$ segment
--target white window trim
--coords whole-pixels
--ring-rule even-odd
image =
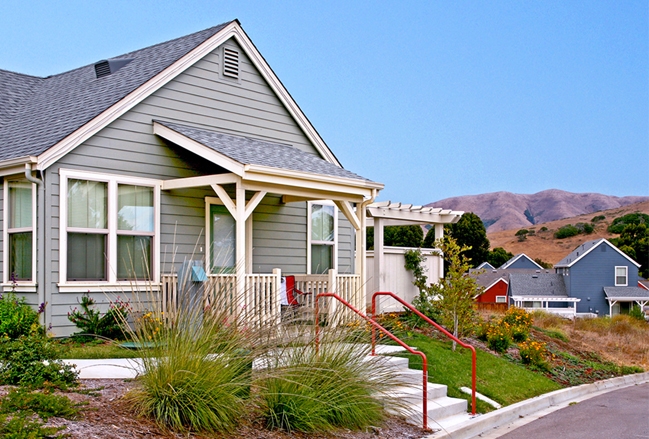
[[[10,231],[9,226],[9,181],[27,181],[24,177],[16,176],[14,177],[5,177],[3,185],[3,255],[6,255],[3,259],[3,284],[4,290],[12,286],[9,270],[9,235]],[[36,184],[31,183],[32,195],[32,223],[31,228],[21,228],[11,229],[12,232],[22,232],[31,231],[32,235],[32,279],[28,281],[17,281],[17,284],[23,286],[36,286],[36,259],[37,253],[36,224],[37,215],[36,202],[36,197],[37,189]]]
[[[628,267],[626,266],[615,266],[614,277],[615,275],[614,284],[616,286],[628,286]],[[618,273],[618,268],[623,268],[625,272],[625,279],[624,283],[618,283],[618,276],[617,271]]]
[[[311,248],[313,244],[320,245],[332,245],[333,260],[332,263],[334,269],[338,270],[338,248],[339,244],[338,235],[338,207],[330,200],[321,200],[317,201],[308,201],[307,218],[307,274],[311,274],[311,267],[312,253]],[[312,241],[311,237],[312,235],[312,224],[311,217],[313,205],[320,205],[333,206],[334,210],[333,217],[334,217],[333,244],[328,241]]]
[[[507,296],[498,295],[494,297],[496,298],[495,299],[496,303],[507,303]]]
[[[224,206],[224,202],[219,197],[205,197],[205,249],[204,253],[205,257],[205,265],[206,273],[211,274],[211,244],[210,240],[211,236],[211,229],[210,206],[213,205],[217,205]],[[246,221],[246,229],[245,233],[246,239],[246,262],[245,260],[246,273],[251,273],[253,249],[252,241],[253,227],[252,214]],[[200,249],[201,253],[204,250]]]
[[[119,184],[142,186],[148,186],[153,188],[154,227],[151,268],[152,272],[150,282],[157,285],[160,281],[160,195],[161,181],[154,179],[76,170],[60,169],[59,214],[59,292],[76,292],[96,289],[104,291],[108,289],[118,291],[127,287],[129,291],[134,284],[149,282],[143,279],[123,281],[118,281],[116,272],[117,262],[117,209],[118,199],[117,188]],[[67,223],[68,207],[67,196],[69,179],[76,179],[103,182],[108,184],[107,216],[108,226],[108,233],[107,254],[108,258],[107,275],[108,281],[67,281],[67,236],[68,230]]]

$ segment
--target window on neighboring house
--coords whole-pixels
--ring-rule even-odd
[[[616,266],[615,269],[615,286],[627,286],[628,282],[627,275],[628,271],[628,267],[624,266]]]
[[[34,197],[32,184],[26,180],[10,180],[6,182],[7,214],[7,222],[8,262],[8,271],[5,281],[15,280],[20,281],[31,281],[33,277],[33,232],[34,224],[33,205]]]
[[[71,178],[66,178],[69,174],[62,170],[62,179],[67,183],[66,210],[66,272],[62,274],[67,281],[104,281],[143,280],[155,278],[155,271],[153,266],[156,236],[155,204],[157,187],[155,183],[133,183],[130,178],[120,177],[98,176],[94,179],[81,174],[85,178],[77,178],[77,173],[69,172]]]
[[[505,296],[496,296],[496,303],[506,303],[507,301],[507,297]]]
[[[310,274],[321,274],[326,273],[329,269],[336,268],[337,234],[336,207],[331,204],[314,202],[309,204],[310,220],[309,244]]]

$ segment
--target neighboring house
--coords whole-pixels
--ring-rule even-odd
[[[495,268],[488,262],[483,262],[477,267],[475,268],[478,270],[494,270]]]
[[[480,304],[489,304],[502,303],[506,305],[508,302],[508,295],[510,271],[506,270],[494,269],[488,271],[478,268],[470,270],[470,275],[476,279],[476,282],[484,288],[484,292],[476,297],[476,302]]]
[[[510,301],[514,306],[531,310],[540,309],[557,314],[563,315],[567,317],[574,317],[577,312],[577,305],[581,299],[569,296],[563,276],[559,274],[549,272],[544,270],[543,272],[527,273],[511,273],[510,278],[509,289]]]
[[[514,256],[500,267],[498,269],[535,269],[542,270],[543,268],[533,260],[523,253]]]
[[[555,272],[563,277],[568,296],[581,299],[576,308],[578,313],[593,313],[597,315],[613,315],[621,313],[627,313],[635,303],[642,307],[649,301],[649,291],[638,287],[638,264],[604,238],[583,243],[555,265]]]
[[[166,294],[174,288],[177,273],[187,266],[198,267],[193,280],[202,281],[201,271],[239,293],[241,309],[258,319],[279,319],[280,311],[279,287],[283,273],[295,274],[305,289],[310,281],[342,294],[359,308],[365,304],[365,248],[366,208],[384,186],[344,169],[240,26],[236,20],[203,31],[45,78],[0,70],[0,175],[2,179],[2,290],[22,293],[31,304],[48,303],[43,320],[59,336],[75,331],[66,315],[86,292],[105,308],[110,297],[144,289]]]
[[[649,290],[649,280],[644,279],[640,279],[638,280],[638,284],[637,286],[644,289]]]

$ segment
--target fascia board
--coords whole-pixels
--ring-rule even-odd
[[[596,244],[582,254],[569,264],[559,265],[555,266],[555,268],[562,268],[566,267],[570,268],[571,267],[591,252],[593,251],[601,245],[604,244],[608,245],[611,248],[616,251],[634,265],[639,268],[641,265],[636,262],[612,244],[606,239],[602,238],[599,243]]]
[[[384,188],[383,184],[367,180],[339,177],[313,173],[289,170],[288,169],[276,168],[266,166],[249,164],[245,166],[246,176],[251,176],[255,174],[272,176],[285,177],[307,181],[322,182],[333,183],[337,185],[380,190]]]
[[[239,176],[242,176],[244,172],[244,165],[220,153],[161,124],[153,121],[153,133],[166,139],[205,159],[214,163]]]
[[[311,200],[321,200],[344,201],[348,201],[352,203],[360,203],[364,201],[363,195],[354,194],[337,191],[334,192],[301,186],[295,184],[287,185],[281,185],[252,181],[246,181],[242,184],[246,190],[255,191],[265,191],[268,193],[284,195],[301,199],[306,201]]]
[[[209,186],[213,184],[234,184],[242,180],[238,176],[229,173],[227,174],[217,174],[204,176],[180,178],[179,179],[163,180],[161,186],[161,190],[167,190],[191,188],[203,186]]]
[[[342,165],[328,147],[315,128],[311,123],[271,68],[254,44],[249,38],[241,26],[237,26],[234,30],[234,37],[238,43],[244,50],[254,65],[260,72],[262,76],[297,123],[321,155],[326,160],[341,167]]]
[[[146,82],[115,104],[69,135],[39,156],[37,169],[42,170],[46,169],[62,157],[128,111],[143,100],[175,78],[233,36],[236,29],[240,29],[239,24],[235,21],[228,25],[157,75]]]
[[[7,160],[0,162],[0,176],[13,175],[11,174],[21,173],[25,173],[25,164],[34,164],[38,161],[37,157],[33,156],[22,156],[24,157],[15,158]],[[20,169],[17,171],[15,170]]]

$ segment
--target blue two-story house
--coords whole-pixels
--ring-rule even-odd
[[[582,244],[555,265],[555,273],[562,275],[566,292],[569,297],[581,299],[577,304],[577,313],[592,313],[598,315],[612,315],[628,313],[633,305],[638,304],[642,309],[649,301],[649,291],[638,287],[638,269],[640,265],[605,239],[596,239]]]

